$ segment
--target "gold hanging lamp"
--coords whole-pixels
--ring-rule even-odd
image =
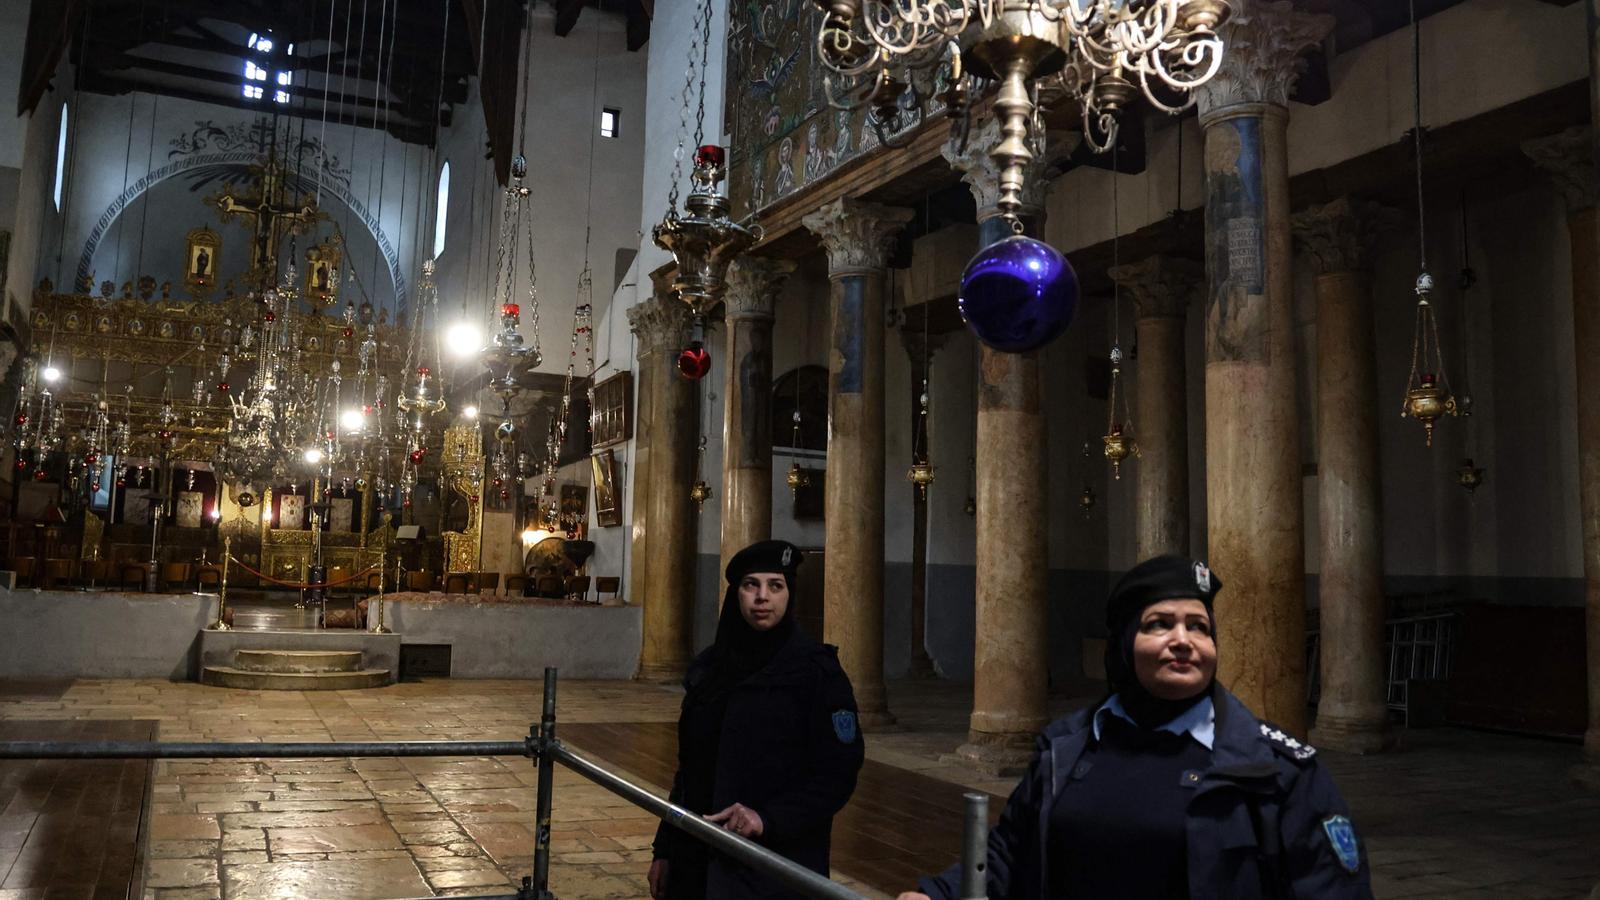
[[[1414,287],[1417,298],[1411,366],[1401,412],[1402,417],[1413,417],[1424,426],[1426,446],[1431,448],[1435,424],[1445,415],[1458,416],[1460,408],[1451,392],[1444,368],[1432,296],[1434,281],[1427,267],[1426,248],[1425,202],[1423,188],[1422,127],[1420,76],[1420,25],[1415,13],[1415,1],[1411,0],[1410,7],[1413,35],[1414,127],[1413,132],[1417,195],[1420,273]]]

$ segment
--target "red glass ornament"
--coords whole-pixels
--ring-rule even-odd
[[[16,469],[20,471],[24,471],[27,469],[29,464],[26,460],[18,459],[15,464]]]
[[[500,497],[502,501],[508,500],[510,497],[510,491],[502,489],[500,493]]]
[[[343,337],[347,338],[352,337],[354,332],[352,328],[347,327],[342,330]]]
[[[520,308],[519,304],[513,303],[505,303],[501,305],[501,315],[516,317],[520,315]]]
[[[500,487],[503,483],[502,479],[498,478],[493,479],[493,483],[495,487]]]
[[[119,489],[126,487],[126,481],[123,479],[117,479],[116,485]]]
[[[34,473],[34,479],[37,481],[42,481],[46,479],[48,473],[43,469],[36,469]]]
[[[21,426],[26,424],[28,420],[28,415],[25,413],[18,413],[15,418],[15,421],[17,425]]]
[[[711,356],[701,343],[697,342],[681,351],[677,359],[677,365],[680,372],[684,377],[690,380],[698,380],[708,375],[711,365]]]
[[[94,465],[98,462],[99,458],[97,454],[91,452],[85,456],[85,462],[89,465]]]
[[[403,507],[408,509],[412,507],[412,502],[409,498],[403,502]]]
[[[409,459],[413,465],[420,465],[426,453],[426,448],[414,450],[410,453]]]
[[[719,167],[723,166],[726,156],[724,148],[718,145],[709,144],[699,146],[695,152],[694,161],[697,166],[711,165]]]
[[[269,324],[275,322],[276,317],[275,312],[268,310],[263,317],[264,321]]]
[[[430,374],[430,368],[426,366],[419,366],[416,371],[420,375],[426,376],[426,375]]]
[[[223,381],[217,384],[217,388],[218,392],[225,394],[230,392],[230,386],[229,382]]]
[[[1437,379],[1435,374],[1431,373],[1424,373],[1420,376],[1420,380],[1423,385],[1430,386],[1436,384]]]
[[[364,415],[369,414],[373,411],[373,407],[369,404],[363,404],[362,410]]]

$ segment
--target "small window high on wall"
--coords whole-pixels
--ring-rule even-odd
[[[435,231],[432,256],[435,260],[441,255],[445,245],[447,229],[447,218],[449,195],[450,164],[447,160],[441,168],[437,190],[435,222]]]
[[[600,120],[600,136],[606,138],[615,138],[619,136],[620,124],[620,110],[613,108],[603,108]]]
[[[60,212],[62,206],[65,176],[65,169],[68,134],[68,104],[63,103],[60,119],[56,165],[53,192],[54,205],[57,212]]]

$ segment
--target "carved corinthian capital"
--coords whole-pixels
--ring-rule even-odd
[[[1377,238],[1399,226],[1402,216],[1397,210],[1369,201],[1358,201],[1345,196],[1324,204],[1311,207],[1291,215],[1291,230],[1296,245],[1313,264],[1318,274],[1364,271],[1369,263],[1369,254]]]
[[[630,328],[638,340],[637,355],[642,357],[664,350],[676,352],[689,342],[691,314],[687,305],[678,299],[670,292],[658,293],[626,310]]]
[[[1181,317],[1204,283],[1204,268],[1201,263],[1174,257],[1158,255],[1149,257],[1139,262],[1115,267],[1108,270],[1108,275],[1133,298],[1138,318]]]
[[[725,314],[728,319],[744,318],[773,319],[776,299],[784,283],[796,267],[792,261],[743,256],[734,262],[730,268],[727,280],[728,286],[725,295]]]
[[[1000,167],[990,155],[990,150],[1001,141],[1000,122],[994,117],[987,117],[982,126],[968,133],[964,145],[953,135],[942,147],[942,155],[956,169],[963,173],[963,180],[976,200],[978,221],[982,222],[998,214],[999,182]],[[1083,139],[1079,132],[1050,132],[1046,136],[1044,152],[1037,155],[1025,168],[1021,215],[1028,217],[1036,216],[1043,210],[1048,184],[1044,176],[1053,165],[1073,152]]]
[[[830,277],[884,270],[897,233],[913,216],[912,210],[846,198],[842,198],[826,204],[803,218],[801,223],[821,240],[828,256]]]
[[[1219,32],[1225,43],[1224,58],[1219,72],[1197,91],[1201,122],[1234,106],[1257,103],[1287,107],[1290,90],[1303,67],[1302,53],[1320,43],[1335,26],[1335,18],[1330,15],[1301,13],[1287,0],[1249,0],[1235,5],[1233,13]]]
[[[1591,126],[1578,126],[1555,135],[1525,141],[1521,144],[1524,153],[1551,179],[1567,201],[1569,211],[1575,211],[1595,206],[1600,192],[1591,140]]]

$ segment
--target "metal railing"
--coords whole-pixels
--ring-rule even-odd
[[[555,736],[556,668],[545,668],[542,718],[520,741],[274,742],[248,743],[208,742],[49,741],[0,741],[0,759],[179,759],[524,756],[538,761],[534,867],[515,894],[478,895],[460,900],[556,900],[548,888],[554,767],[557,762],[718,851],[808,897],[838,900],[864,900],[859,894],[783,856],[709,822],[696,813],[672,803],[615,774],[562,744]],[[966,793],[961,886],[963,900],[982,900],[986,895],[987,794]]]

